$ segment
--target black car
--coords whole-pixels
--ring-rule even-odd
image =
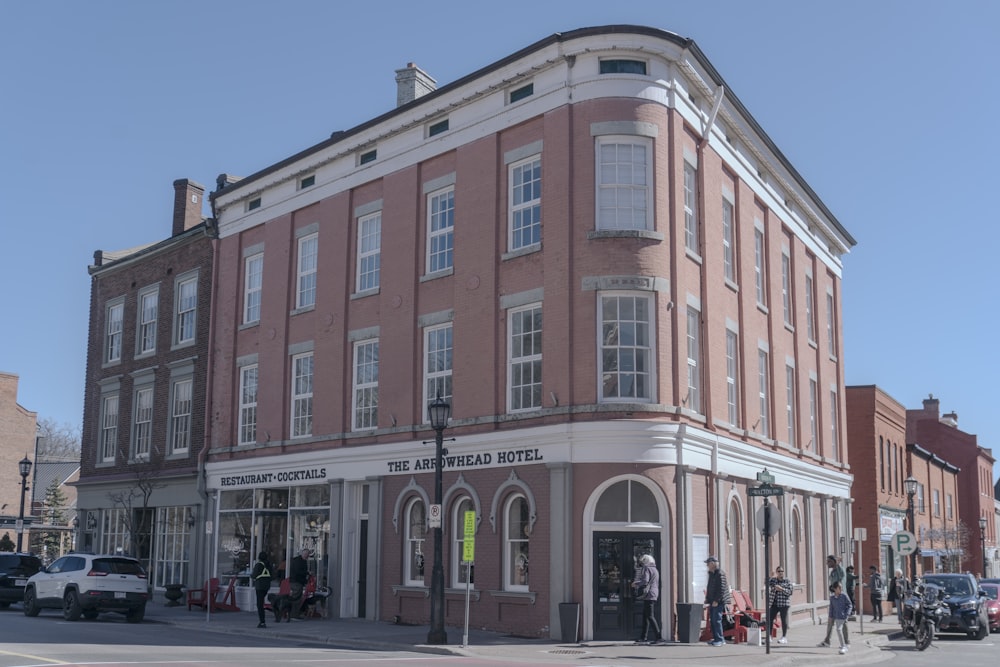
[[[42,566],[39,558],[31,554],[3,552],[0,555],[0,609],[9,607],[11,603],[18,603],[23,601],[24,590],[28,578],[38,572]]]
[[[951,614],[943,619],[937,631],[941,632],[960,632],[968,634],[969,638],[984,639],[990,634],[986,600],[986,593],[980,589],[976,579],[972,574],[949,573],[926,574],[922,579],[925,585],[930,584],[939,588],[945,596],[944,600]]]

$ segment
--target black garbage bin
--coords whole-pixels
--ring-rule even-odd
[[[677,641],[681,643],[698,643],[701,631],[701,624],[703,613],[703,605],[691,603],[677,603]]]
[[[579,614],[580,607],[579,603],[560,603],[559,608],[561,639],[562,643],[578,643],[578,636]]]

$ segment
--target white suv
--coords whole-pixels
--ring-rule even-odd
[[[112,611],[125,614],[128,622],[137,623],[143,619],[147,600],[149,596],[147,576],[138,560],[126,556],[73,553],[60,558],[28,579],[24,593],[24,614],[33,618],[44,608],[62,609],[65,620],[76,621],[81,617],[94,620],[101,611]]]

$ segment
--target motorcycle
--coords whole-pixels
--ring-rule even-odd
[[[917,650],[922,651],[929,647],[943,618],[951,613],[944,601],[945,593],[935,585],[918,583],[904,603],[904,611],[901,623],[906,636],[914,638]]]

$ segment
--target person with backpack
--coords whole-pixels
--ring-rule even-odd
[[[259,553],[258,558],[251,573],[251,577],[255,590],[257,607],[259,622],[257,628],[266,628],[265,615],[265,600],[271,584],[271,565],[267,553],[263,551]]]
[[[869,581],[865,586],[869,588],[869,592],[872,611],[872,622],[882,622],[883,618],[882,602],[884,595],[884,581],[876,565],[872,564],[869,569]]]

